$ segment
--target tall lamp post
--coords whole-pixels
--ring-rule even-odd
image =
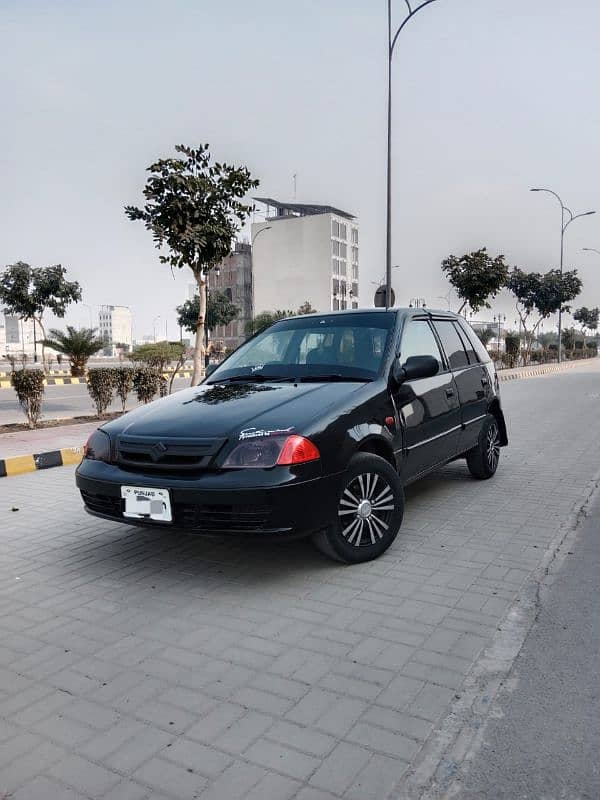
[[[506,322],[506,315],[498,314],[493,317],[494,322],[497,322],[498,326],[498,354],[500,354],[501,330],[501,326],[503,322]]]
[[[536,192],[545,192],[554,196],[560,204],[561,208],[561,227],[560,250],[560,273],[562,278],[563,273],[564,255],[564,237],[566,230],[571,223],[579,218],[592,215],[596,213],[595,211],[590,211],[574,214],[569,208],[565,206],[559,195],[551,189],[539,188],[533,188],[529,191]],[[558,363],[561,363],[562,357],[562,303],[559,308],[558,329],[558,344],[557,349]]]
[[[387,114],[387,195],[386,218],[386,309],[392,305],[391,284],[391,275],[392,263],[391,246],[392,242],[391,233],[391,190],[392,186],[391,169],[391,143],[392,121],[392,64],[394,49],[400,34],[409,21],[422,9],[437,0],[425,0],[415,7],[411,7],[411,0],[404,0],[407,7],[408,13],[392,37],[392,23],[391,0],[388,0],[388,91]]]

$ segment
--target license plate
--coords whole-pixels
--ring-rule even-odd
[[[160,489],[144,487],[121,486],[121,496],[125,502],[123,517],[137,519],[148,519],[160,522],[172,522],[172,515],[169,491],[165,489]]]

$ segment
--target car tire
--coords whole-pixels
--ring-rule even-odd
[[[495,473],[498,467],[500,451],[500,431],[498,421],[494,415],[488,414],[483,423],[478,439],[477,445],[471,450],[466,455],[468,469],[474,478],[484,480],[491,478]]]
[[[397,472],[384,458],[368,453],[358,453],[352,458],[344,475],[338,500],[336,518],[324,529],[313,535],[313,542],[317,549],[330,558],[348,564],[356,564],[377,558],[392,544],[400,528],[404,510],[404,496],[401,482]]]

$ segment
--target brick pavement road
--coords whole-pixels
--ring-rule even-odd
[[[383,800],[401,789],[404,774],[448,711],[465,678],[566,520],[583,502],[598,469],[600,370],[594,363],[575,372],[523,380],[502,386],[511,439],[495,480],[482,483],[471,480],[463,463],[457,462],[409,490],[403,531],[385,557],[366,565],[343,567],[326,561],[305,543],[247,548],[242,542],[145,531],[99,521],[84,515],[73,484],[73,469],[63,468],[3,480],[0,486],[0,790],[16,800],[166,800],[288,800]]]

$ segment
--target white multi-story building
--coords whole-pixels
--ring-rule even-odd
[[[359,233],[358,222],[352,214],[330,206],[284,203],[268,198],[254,198],[267,206],[267,215],[264,221],[252,225],[253,314],[279,309],[294,311],[307,300],[318,312],[359,307]]]
[[[41,352],[41,346],[40,341],[43,337],[40,327],[31,320],[23,320],[16,316],[5,314],[1,323],[2,327],[0,335],[2,339],[2,354],[15,354],[24,353],[29,356],[33,356],[37,352],[38,356]]]
[[[110,355],[115,355],[115,347],[117,344],[126,345],[131,349],[132,343],[132,313],[129,307],[110,305],[102,305],[99,311],[99,336],[106,342],[105,354]]]

